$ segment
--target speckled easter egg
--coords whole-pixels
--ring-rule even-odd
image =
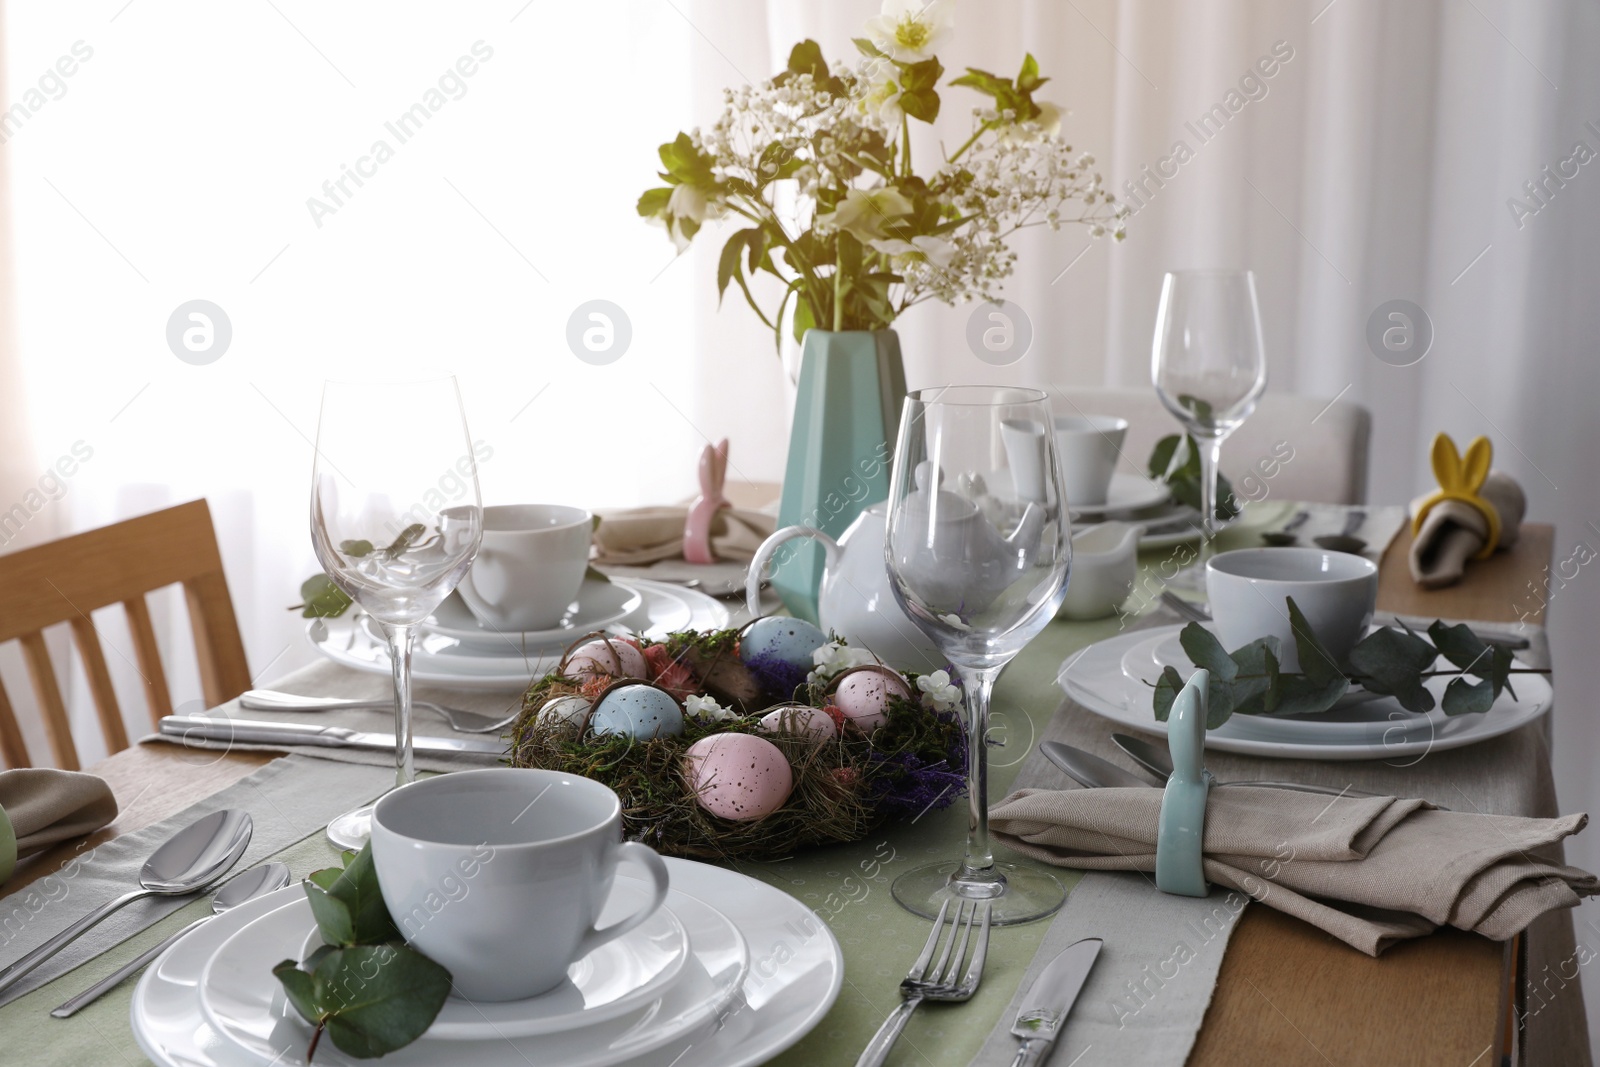
[[[736,821],[751,821],[765,817],[780,808],[787,801],[793,786],[793,772],[782,751],[768,740],[749,734],[725,733],[705,737],[691,745],[686,755],[685,768],[687,782],[702,807],[713,815]]]
[[[645,657],[636,645],[617,639],[606,641],[597,639],[580,646],[566,657],[564,672],[567,676],[584,682],[598,676],[610,678],[645,678],[649,677]]]
[[[595,735],[619,735],[645,740],[660,736],[676,736],[682,733],[684,722],[681,707],[668,693],[649,685],[620,685],[607,691],[596,704],[589,722]]]
[[[834,721],[823,709],[797,704],[777,707],[765,714],[759,721],[759,729],[765,733],[781,733],[809,738],[818,743],[835,739],[839,733]]]
[[[575,732],[581,728],[591,706],[590,701],[576,693],[552,698],[542,706],[538,714],[538,720],[541,724],[558,727]]]
[[[866,734],[870,734],[886,721],[890,697],[910,698],[911,688],[899,674],[887,668],[875,666],[866,666],[851,670],[841,676],[833,695],[833,702],[848,720]]]
[[[765,656],[773,656],[794,668],[809,670],[813,665],[812,653],[827,642],[827,637],[820,629],[806,621],[789,617],[767,616],[756,620],[745,630],[740,639],[740,655],[745,663],[750,664]]]

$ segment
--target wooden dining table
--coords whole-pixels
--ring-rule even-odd
[[[1518,942],[1500,943],[1450,928],[1395,946],[1374,960],[1318,929],[1266,907],[1247,907],[1228,944],[1216,988],[1188,1062],[1197,1067],[1278,1067],[1294,1063],[1443,1065],[1447,1067],[1489,1067],[1510,1049],[1514,999],[1511,994],[1520,956]],[[1514,548],[1473,566],[1470,581],[1454,588],[1428,592],[1417,587],[1406,573],[1410,534],[1402,530],[1383,557],[1378,609],[1400,615],[1518,623],[1543,624],[1543,611],[1526,611],[1525,584],[1551,560],[1554,528],[1530,523]],[[180,746],[140,744],[105,758],[90,769],[109,783],[122,808],[116,820],[89,839],[89,846],[155,823],[238,781],[275,757],[270,752],[233,752],[196,764]],[[61,867],[86,846],[75,841],[28,860],[6,888],[9,893]]]

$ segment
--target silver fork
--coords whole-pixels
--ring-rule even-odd
[[[252,689],[240,695],[239,704],[242,709],[262,711],[297,712],[331,711],[357,708],[381,710],[394,708],[394,699],[364,700],[303,696],[262,689]],[[454,731],[470,733],[491,733],[501,731],[522,714],[519,708],[500,718],[453,708],[427,701],[413,701],[413,709],[430,711],[445,717]]]
[[[947,900],[942,906],[925,945],[900,986],[901,1003],[880,1027],[856,1063],[856,1067],[881,1067],[914,1011],[923,1001],[962,1002],[973,997],[981,979],[989,937],[992,905],[988,902],[960,901],[951,928],[951,933],[930,973],[930,963],[944,927],[949,905]],[[957,982],[956,975],[966,954],[973,927],[981,912],[981,923],[966,971]]]

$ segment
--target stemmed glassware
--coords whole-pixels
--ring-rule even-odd
[[[962,859],[915,868],[893,882],[893,895],[906,908],[931,919],[950,900],[991,900],[994,924],[1025,922],[1054,912],[1065,899],[1062,884],[1046,871],[995,862],[988,843],[987,736],[992,688],[1001,668],[1052,620],[1066,593],[1072,538],[1048,402],[1044,393],[1019,387],[951,386],[913,392],[905,400],[893,465],[885,552],[894,598],[959,672],[965,697],[970,830]]]
[[[1200,452],[1202,544],[1196,562],[1178,574],[1171,584],[1194,590],[1204,590],[1204,567],[1218,529],[1216,514],[1216,481],[1222,443],[1254,410],[1268,378],[1254,274],[1247,270],[1170,271],[1164,278],[1152,345],[1152,379],[1160,400],[1195,440]]]
[[[329,578],[379,625],[389,644],[396,708],[396,786],[413,782],[411,660],[416,628],[451,592],[470,567],[482,540],[483,519],[474,455],[455,378],[408,383],[326,382],[317,436],[309,521],[314,550]],[[370,834],[371,805],[340,815],[328,828],[328,837],[342,848],[360,848]],[[445,483],[466,488],[447,496],[440,487]]]

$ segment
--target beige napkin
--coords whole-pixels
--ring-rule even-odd
[[[1437,588],[1454,584],[1462,578],[1467,563],[1481,550],[1488,535],[1488,522],[1477,509],[1464,502],[1446,499],[1429,510],[1411,546],[1409,560],[1413,579],[1424,588]],[[1497,511],[1500,519],[1500,534],[1496,548],[1506,548],[1516,543],[1526,506],[1525,494],[1519,483],[1507,473],[1496,471],[1489,473],[1478,494]],[[1432,493],[1414,499],[1409,513],[1415,515],[1418,508]]]
[[[61,841],[88,834],[112,821],[118,813],[118,804],[105,781],[94,775],[47,768],[25,768],[0,771],[0,807],[9,819],[15,832],[19,857],[25,857]]]
[[[689,509],[681,506],[660,506],[599,512],[600,521],[593,538],[598,553],[594,561],[603,564],[638,565],[682,557],[684,527]],[[720,560],[748,562],[764,539],[775,531],[775,518],[770,515],[740,508],[722,508],[714,518],[710,529],[713,554]]]
[[[1206,879],[1302,919],[1374,957],[1397,940],[1426,935],[1441,925],[1456,926],[1498,940],[1509,939],[1547,911],[1577,905],[1580,896],[1600,893],[1600,880],[1587,872],[1542,858],[1537,851],[1582,829],[1586,814],[1541,819],[1443,811],[1417,799],[1332,797],[1277,789],[1232,786],[1212,789],[1207,806],[1204,849]],[[1020,790],[991,810],[991,826],[1000,840],[1021,852],[1056,865],[1083,869],[1153,871],[1162,791],[1153,787],[1062,790]]]

